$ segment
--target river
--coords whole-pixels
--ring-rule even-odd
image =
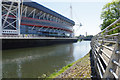
[[[66,65],[67,65],[75,61],[84,56],[89,52],[90,48],[90,41],[83,41],[81,42],[65,44],[60,44],[48,46],[33,48],[16,49],[12,50],[3,50],[2,55],[2,62],[3,78],[37,78],[41,76],[43,74],[50,74],[54,72],[59,70]]]

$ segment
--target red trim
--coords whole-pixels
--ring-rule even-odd
[[[24,23],[21,23],[21,25],[32,26],[41,27],[50,28],[59,29],[67,31],[72,32],[72,31],[66,29],[60,28],[49,26],[38,25],[28,24]]]
[[[51,22],[59,24],[62,24],[54,21],[44,20],[32,18],[26,17],[21,17],[23,18],[35,20],[44,21]],[[68,26],[69,25],[63,24],[64,25]],[[70,26],[68,27],[73,27],[71,26]]]
[[[10,15],[8,15],[8,17],[12,17],[16,18],[16,16]],[[5,14],[4,16],[6,16]],[[2,14],[2,16],[3,16],[3,15]]]
[[[52,27],[53,26],[33,25],[33,24],[26,24],[26,23],[25,24],[24,23],[21,23],[21,25],[27,25],[27,26],[36,26],[36,27],[54,28],[54,29],[61,29],[61,30],[69,31],[69,32],[74,32],[67,29],[63,29],[63,28]],[[40,19],[34,19],[34,18],[22,17],[22,18],[33,19],[33,20],[40,20]],[[15,16],[12,15],[8,15],[9,17],[13,17],[16,18]],[[54,22],[54,21],[49,21],[49,20],[41,20],[41,21],[49,21],[49,22]],[[56,23],[58,24],[57,22],[55,22]],[[60,23],[59,24],[60,24]]]
[[[35,20],[44,21],[51,22],[59,24],[62,24],[60,23],[54,21],[44,20],[32,18],[26,17],[21,17],[23,18]],[[10,15],[7,16],[16,18],[16,16]],[[69,25],[63,24],[64,25],[65,25],[67,26]],[[73,26],[69,26],[70,27],[71,27]]]

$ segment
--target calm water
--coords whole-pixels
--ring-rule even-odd
[[[21,78],[19,77],[26,78],[37,78],[41,76],[41,75],[45,73],[49,74],[55,72],[55,70],[59,70],[64,66],[77,60],[85,55],[89,52],[90,48],[90,41],[83,41],[81,42],[66,44],[48,46],[35,48],[15,49],[17,50],[7,50],[3,51],[3,77],[6,78]]]

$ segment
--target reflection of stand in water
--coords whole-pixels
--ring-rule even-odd
[[[68,55],[70,60],[67,62],[70,63],[73,61],[74,61],[74,57],[73,52],[74,54],[73,50],[74,52],[74,45],[75,44],[71,43],[69,45],[69,50]]]
[[[73,55],[74,45],[72,44],[70,44],[70,55],[71,53],[73,57]]]
[[[17,61],[17,65],[18,69],[17,70],[17,74],[18,78],[21,78],[22,77],[22,73],[21,70],[22,66],[20,65],[22,65],[21,61]]]

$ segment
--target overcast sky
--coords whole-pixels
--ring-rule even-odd
[[[99,31],[100,33],[100,29],[99,26],[102,22],[101,18],[100,20],[100,16],[103,6],[107,3],[113,1],[111,0],[33,0],[55,11],[71,19],[70,12],[70,4],[71,4],[73,9],[72,10],[73,16],[72,20],[74,20],[76,24],[77,24],[81,23],[82,25],[81,27],[75,26],[74,25],[75,35],[77,35],[77,36],[81,34],[84,35],[85,35],[86,31],[88,34],[89,35],[94,35],[98,33]]]

